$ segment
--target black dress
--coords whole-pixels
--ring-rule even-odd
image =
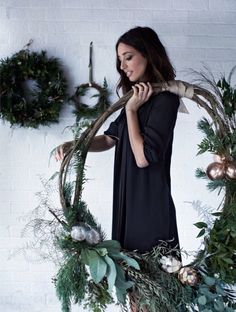
[[[163,92],[157,95],[154,95],[145,103],[139,108],[138,113],[139,122],[141,133],[144,139],[144,153],[149,165],[144,168],[139,168],[136,163],[129,141],[125,110],[123,109],[117,119],[111,123],[108,130],[103,133],[116,140],[116,144],[114,168],[113,220],[112,225],[112,239],[118,240],[123,248],[129,250],[137,250],[142,253],[150,250],[155,246],[160,244],[160,240],[170,241],[170,247],[175,247],[179,244],[176,221],[175,207],[171,196],[170,183],[170,167],[172,150],[173,132],[176,121],[179,104],[179,97],[169,92]]]

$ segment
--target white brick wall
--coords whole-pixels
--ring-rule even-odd
[[[168,0],[164,1],[158,0],[36,0],[0,0],[0,58],[7,57],[18,51],[32,38],[34,42],[31,49],[38,51],[45,48],[49,54],[61,58],[70,81],[70,91],[75,86],[88,80],[88,50],[90,41],[94,41],[94,80],[101,84],[105,75],[113,91],[118,76],[115,71],[115,55],[114,46],[118,36],[133,26],[148,25],[157,31],[167,48],[170,56],[177,69],[177,78],[190,81],[192,77],[186,74],[186,70],[190,67],[197,70],[204,64],[208,65],[215,74],[223,71],[227,74],[236,63],[236,0],[230,0]],[[71,132],[62,130],[75,121],[70,107],[66,107],[61,114],[60,123],[35,130],[11,128],[8,123],[0,122],[0,290],[0,311],[9,312],[60,312],[60,305],[56,297],[51,279],[57,269],[50,263],[34,263],[27,261],[21,254],[8,259],[10,255],[24,244],[25,239],[21,237],[21,231],[29,218],[27,214],[39,204],[35,194],[42,189],[38,174],[48,179],[60,166],[53,160],[48,164],[49,153],[56,145],[71,138]],[[211,160],[211,155],[195,156],[201,137],[195,126],[200,117],[206,114],[190,101],[186,101],[191,115],[179,114],[176,130],[172,169],[172,190],[176,205],[181,244],[184,249],[196,250],[200,241],[194,238],[198,231],[191,225],[198,220],[197,214],[188,202],[200,200],[205,204],[215,205],[219,202],[215,195],[207,192],[203,181],[194,179],[195,167],[205,167]],[[113,150],[105,153],[89,155],[87,175],[89,179],[84,191],[84,197],[91,209],[101,222],[109,236],[110,232],[112,185],[112,172]],[[108,311],[118,311],[117,307],[111,307]],[[75,312],[83,309],[74,307]],[[108,121],[101,131],[105,129]]]

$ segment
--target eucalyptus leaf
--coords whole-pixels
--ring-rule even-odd
[[[126,291],[124,291],[118,288],[116,288],[116,293],[117,299],[120,303],[125,304],[126,300]]]
[[[119,242],[115,240],[107,240],[103,241],[96,245],[97,248],[106,248],[108,251],[117,250],[119,251],[121,248],[121,246]]]
[[[224,294],[226,294],[224,289],[218,285],[216,285],[216,292],[221,295],[224,296],[226,295]]]
[[[120,253],[109,253],[109,256],[114,259],[117,260],[124,260],[129,266],[134,268],[138,270],[140,270],[140,267],[137,261],[134,259],[126,255],[122,252],[118,252]]]
[[[88,260],[90,272],[91,276],[95,283],[99,283],[102,280],[106,273],[107,269],[107,264],[99,254],[94,250],[89,250],[88,248]]]
[[[106,272],[108,284],[108,291],[111,292],[115,284],[116,276],[117,275],[115,263],[113,261],[110,257],[106,255],[104,259],[107,264],[107,272]]]
[[[214,301],[214,305],[215,311],[217,311],[221,312],[225,311],[225,309],[224,304],[220,301],[216,301],[215,303]]]
[[[206,305],[207,301],[206,297],[203,295],[198,298],[198,303],[201,305]]]
[[[216,281],[214,278],[208,276],[204,276],[204,280],[205,282],[208,286],[212,286],[215,285]]]
[[[199,294],[202,294],[206,296],[207,297],[212,297],[212,294],[209,290],[208,286],[203,286],[205,287],[200,287],[199,290]]]
[[[93,249],[96,250],[99,255],[101,256],[105,256],[109,253],[108,252],[106,248],[97,248],[97,246]]]
[[[127,281],[126,279],[124,270],[116,263],[115,263],[117,274],[116,280],[115,282],[115,286],[120,289],[124,291],[125,291],[130,288],[134,285],[134,282],[130,281]]]

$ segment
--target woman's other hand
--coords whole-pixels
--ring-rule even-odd
[[[66,153],[67,153],[72,149],[73,145],[73,141],[68,141],[70,142],[66,142],[60,145],[56,148],[54,158],[55,156],[56,161],[62,161]]]
[[[142,83],[138,83],[133,86],[132,87],[133,91],[133,95],[131,97],[128,101],[125,107],[126,111],[137,111],[141,105],[145,103],[149,99],[153,92],[153,90],[151,85],[148,81],[147,83],[141,82]]]

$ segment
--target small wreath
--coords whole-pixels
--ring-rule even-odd
[[[80,85],[76,88],[75,94],[71,97],[72,101],[74,101],[76,109],[75,112],[78,122],[81,118],[86,119],[90,120],[98,118],[109,106],[110,105],[108,99],[109,93],[107,87],[107,82],[105,78],[104,80],[103,87],[94,82],[85,83]],[[98,102],[92,107],[87,104],[81,102],[81,97],[86,95],[87,91],[92,88],[96,90],[99,92],[91,97],[98,97]]]
[[[36,128],[40,125],[46,125],[52,122],[58,122],[60,108],[66,97],[66,81],[61,70],[59,60],[55,58],[47,58],[46,51],[36,52],[31,52],[27,49],[18,52],[11,57],[1,61],[0,68],[0,117],[5,120],[9,121],[13,125],[19,125],[23,127],[29,127]]]

